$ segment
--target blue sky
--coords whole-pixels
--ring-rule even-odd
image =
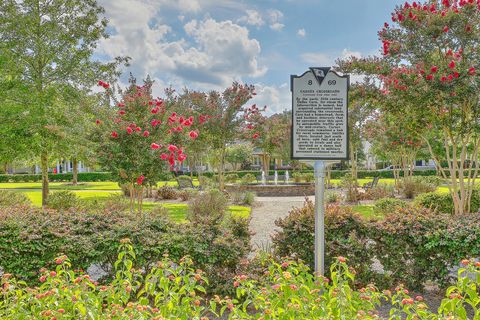
[[[337,58],[351,55],[362,56],[378,54],[380,46],[376,33],[386,21],[390,21],[390,14],[396,5],[404,2],[395,0],[271,0],[257,1],[205,0],[98,0],[106,9],[106,16],[110,21],[109,28],[110,38],[100,43],[97,55],[107,58],[125,54],[132,58],[131,66],[125,70],[124,82],[130,71],[139,79],[149,73],[156,82],[154,94],[161,95],[163,88],[171,85],[179,90],[184,87],[200,90],[220,90],[235,81],[239,81],[257,85],[257,95],[254,102],[260,105],[267,105],[270,113],[277,112],[290,108],[289,74],[301,74],[310,66],[330,66]]]

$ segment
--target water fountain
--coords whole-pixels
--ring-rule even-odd
[[[274,171],[273,179],[273,183],[269,184],[267,176],[268,173],[262,170],[260,176],[257,176],[257,183],[228,184],[224,185],[227,192],[254,192],[257,196],[264,197],[299,196],[309,196],[315,194],[315,184],[311,182],[307,183],[295,183],[291,181],[291,175],[287,170],[284,176],[279,174],[277,170]],[[279,184],[279,179],[281,180]]]

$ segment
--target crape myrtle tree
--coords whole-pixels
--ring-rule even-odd
[[[270,160],[273,157],[286,160],[286,153],[290,154],[291,126],[291,113],[286,113],[274,114],[270,116],[265,116],[258,112],[255,112],[249,116],[248,121],[245,125],[244,130],[245,137],[251,139],[254,145],[262,150],[262,159],[263,169],[268,175]],[[257,108],[255,105],[253,108]]]
[[[28,90],[28,96],[18,96],[13,89],[7,100],[15,100],[21,105],[29,107],[30,111],[28,117],[32,124],[30,128],[34,136],[29,147],[40,157],[42,176],[42,204],[46,205],[48,194],[48,167],[51,155],[55,151],[59,140],[66,136],[63,128],[69,123],[56,122],[60,117],[56,117],[70,107],[67,103],[60,103],[66,87],[87,88],[91,87],[99,77],[112,79],[118,75],[116,71],[118,65],[127,61],[119,58],[111,63],[102,63],[91,60],[99,40],[108,36],[105,30],[107,22],[102,16],[105,11],[93,0],[80,1],[76,0],[2,0],[0,4],[0,45],[9,60],[8,64],[16,65],[21,75],[21,82]]]
[[[384,28],[379,32],[383,54],[382,58],[352,59],[347,63],[353,71],[377,75],[381,81],[384,93],[394,99],[411,102],[402,106],[402,113],[412,115],[419,127],[430,128],[422,134],[422,138],[429,148],[432,157],[437,164],[443,177],[450,179],[450,188],[456,215],[470,210],[470,204],[475,181],[478,173],[478,155],[480,143],[479,109],[479,94],[480,76],[478,72],[480,57],[480,3],[475,0],[467,0],[453,1],[449,0],[433,1],[407,3],[397,7],[392,14],[392,25],[385,23]],[[433,141],[441,141],[443,148],[442,153],[432,146]],[[441,165],[443,158],[445,163]]]
[[[198,120],[191,116],[181,115],[172,110],[174,102],[158,98],[153,98],[151,90],[153,82],[149,79],[145,80],[143,86],[138,86],[134,78],[129,78],[130,85],[124,92],[120,91],[121,99],[117,100],[110,85],[100,80],[99,85],[105,88],[106,95],[115,105],[118,110],[111,118],[95,120],[99,130],[103,135],[103,142],[100,147],[99,156],[104,167],[114,173],[120,183],[128,186],[130,197],[130,210],[134,211],[137,203],[139,212],[141,214],[144,189],[145,184],[155,185],[160,178],[161,173],[167,170],[175,170],[176,165],[188,159],[184,146],[188,140],[195,140],[198,136],[198,131],[192,129],[192,125]],[[171,97],[171,92],[166,94]]]
[[[389,161],[393,166],[393,172],[396,186],[400,178],[401,171],[405,180],[412,176],[416,157],[422,146],[422,140],[415,130],[409,130],[409,122],[399,117],[394,117],[388,113],[379,114],[369,119],[365,126],[365,138],[371,143],[373,153]]]
[[[229,87],[222,92],[212,91],[207,93],[185,90],[180,99],[189,102],[182,102],[190,107],[188,108],[193,111],[198,121],[194,126],[201,125],[201,130],[202,140],[207,143],[217,158],[217,169],[219,180],[219,186],[220,190],[224,190],[224,177],[227,147],[242,137],[242,129],[250,116],[261,111],[244,105],[255,95],[255,90],[254,86],[235,82]]]
[[[358,165],[359,157],[363,152],[363,142],[365,139],[364,129],[366,124],[371,117],[375,106],[378,91],[375,85],[367,78],[361,83],[354,84],[350,87],[349,94],[349,113],[348,117],[349,135],[349,148],[352,178],[355,185],[357,185],[358,173]]]

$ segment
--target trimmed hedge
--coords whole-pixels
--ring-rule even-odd
[[[359,170],[357,173],[359,179],[366,178],[376,177],[389,178],[394,178],[392,171],[370,170]],[[332,179],[340,179],[350,172],[349,170],[332,170],[330,174]],[[226,174],[233,173],[237,174],[241,178],[247,174],[252,174],[256,177],[261,175],[261,171],[255,171],[236,171],[226,172]],[[414,175],[419,176],[433,176],[437,175],[436,170],[417,170],[419,171],[414,171]],[[293,180],[292,175],[298,172],[304,174],[311,174],[315,171],[311,170],[288,170],[291,180]],[[214,175],[213,171],[201,174],[205,176],[211,177]],[[287,170],[277,170],[278,175],[285,175]],[[268,175],[274,175],[275,170],[270,170]]]
[[[11,182],[41,182],[41,174],[0,174],[0,183]],[[115,181],[115,179],[110,172],[83,172],[78,174],[78,182],[88,182],[111,181]],[[67,182],[72,181],[73,177],[73,173],[65,173],[55,174],[49,173],[49,182]],[[173,177],[171,173],[167,172],[162,175],[162,180],[169,180]]]
[[[338,206],[328,206],[325,214],[326,258],[326,265],[330,264],[335,256],[341,255],[347,257],[358,273],[358,281],[364,284],[373,282],[386,289],[401,283],[412,289],[421,289],[427,280],[445,287],[451,280],[451,268],[457,265],[458,261],[465,258],[477,258],[480,254],[480,221],[478,212],[457,216],[446,213],[439,213],[429,209],[416,207],[396,208],[382,220],[368,220],[352,212],[351,208]],[[314,224],[314,205],[309,200],[303,208],[294,208],[287,217],[276,221],[275,225],[281,228],[273,237],[274,251],[281,256],[293,256],[303,260],[313,268]],[[378,272],[378,268],[372,267],[375,258],[383,267],[383,272]]]
[[[15,273],[21,279],[35,284],[38,279],[38,273],[41,267],[53,267],[53,259],[62,254],[68,255],[74,265],[85,270],[93,264],[105,266],[104,270],[109,272],[107,278],[114,275],[111,267],[116,260],[119,241],[124,238],[130,238],[137,254],[139,266],[149,270],[152,263],[161,260],[164,254],[168,254],[173,259],[178,260],[187,255],[191,257],[197,266],[206,272],[210,279],[209,289],[218,293],[233,293],[225,291],[230,285],[232,277],[241,261],[250,251],[250,237],[247,220],[234,218],[219,222],[212,227],[212,224],[203,224],[198,221],[179,224],[171,222],[166,215],[152,213],[141,215],[118,211],[104,211],[89,213],[73,209],[66,212],[60,212],[53,210],[43,211],[42,209],[25,206],[0,208],[0,265],[6,273]]]
[[[78,182],[113,181],[115,180],[111,173],[107,172],[83,172],[78,174]],[[0,174],[0,183],[5,182],[41,182],[41,174],[14,174],[12,175]],[[393,171],[367,170],[358,170],[358,179],[374,177],[393,178]],[[49,181],[54,182],[66,182],[71,181],[73,177],[72,173],[63,173],[59,174],[49,174]],[[252,174],[256,177],[261,175],[261,171],[234,171],[225,173],[228,174],[237,174],[240,179],[247,174]],[[350,172],[349,170],[331,170],[331,179],[340,179]],[[436,176],[436,170],[420,170],[414,172],[414,175],[421,176]],[[297,172],[304,174],[312,174],[314,170],[288,170],[290,175],[290,179],[293,180],[292,175]],[[161,181],[170,180],[173,176],[173,174],[169,172],[165,172],[161,177]],[[201,175],[211,178],[217,174],[211,172],[206,172]],[[285,175],[287,170],[277,170],[278,175]],[[268,175],[274,175],[275,170],[270,170]],[[190,176],[189,172],[182,175]],[[198,174],[194,172],[193,176],[198,176]]]

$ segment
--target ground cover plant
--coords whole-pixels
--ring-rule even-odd
[[[128,238],[120,241],[117,258],[114,264],[115,276],[108,284],[99,284],[81,271],[73,270],[71,262],[65,254],[55,257],[49,269],[43,267],[38,274],[39,286],[29,287],[10,273],[3,274],[0,281],[0,316],[5,320],[28,319],[180,319],[289,319],[293,318],[312,319],[379,319],[377,308],[384,302],[392,305],[388,319],[477,319],[480,315],[477,288],[480,281],[480,263],[464,259],[458,274],[458,282],[449,288],[437,312],[430,311],[422,296],[411,297],[405,287],[399,286],[392,290],[380,291],[372,284],[357,290],[353,287],[356,272],[347,265],[347,258],[337,257],[330,269],[331,278],[313,275],[308,268],[300,262],[286,259],[279,261],[268,258],[259,258],[258,268],[264,271],[254,277],[241,273],[232,279],[230,285],[236,290],[233,297],[211,296],[205,295],[208,278],[187,256],[177,261],[165,255],[147,271],[139,269],[135,263],[139,257]]]

